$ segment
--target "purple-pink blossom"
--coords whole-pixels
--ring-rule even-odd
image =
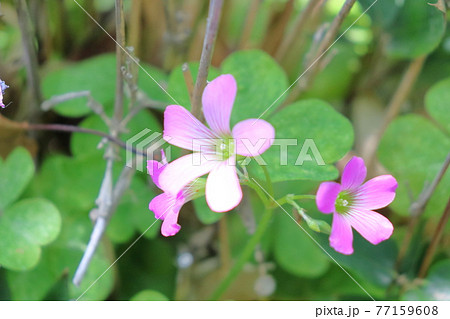
[[[164,115],[164,139],[171,144],[194,152],[169,163],[161,174],[159,181],[163,189],[173,196],[177,194],[187,185],[198,177],[208,174],[205,192],[206,200],[211,210],[217,212],[225,212],[231,210],[239,204],[242,198],[242,192],[236,169],[236,156],[241,155],[246,157],[260,155],[272,145],[275,134],[274,128],[268,122],[258,119],[247,119],[238,123],[230,130],[230,119],[237,90],[237,85],[234,76],[227,74],[217,77],[206,86],[202,98],[204,116],[209,128],[202,123],[183,107],[178,105],[171,105],[166,108]]]
[[[394,228],[392,224],[387,218],[373,210],[382,208],[390,204],[395,199],[395,191],[398,185],[396,179],[390,175],[384,175],[376,177],[364,183],[367,172],[363,159],[359,157],[353,157],[344,168],[341,179],[341,184],[334,182],[323,182],[319,187],[316,197],[316,201],[319,211],[326,214],[333,213],[333,218],[331,234],[329,240],[331,245],[337,252],[348,255],[353,253],[353,236],[352,227],[366,239],[371,243],[375,245],[389,238],[392,234]]]
[[[5,108],[5,106],[3,102],[3,94],[4,94],[6,89],[10,87],[6,85],[4,81],[0,80],[0,106],[1,108]]]
[[[167,161],[164,152],[162,152],[162,161],[160,162],[153,160],[147,161],[147,169],[149,174],[150,174],[155,185],[163,191],[163,193],[153,198],[149,204],[149,209],[154,212],[156,218],[162,220],[161,232],[163,236],[172,236],[179,232],[181,227],[178,223],[178,218],[181,208],[184,204],[197,197],[202,193],[202,189],[204,189],[204,181],[199,179],[196,180],[184,187],[175,195],[166,192],[164,188],[161,187],[160,182],[160,176],[167,166]]]

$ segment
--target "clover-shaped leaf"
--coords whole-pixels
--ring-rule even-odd
[[[0,212],[16,200],[22,193],[34,174],[34,166],[33,161],[29,153],[23,148],[16,148],[4,162],[0,157]]]
[[[284,93],[288,86],[288,81],[287,76],[283,69],[279,66],[271,56],[263,51],[257,50],[247,50],[233,53],[224,60],[221,66],[222,73],[230,73],[235,77],[238,89],[231,117],[231,122],[235,123],[243,119],[265,117],[272,113],[276,108],[286,97]]]
[[[441,81],[434,85],[427,93],[425,99],[426,108],[429,114],[450,134],[450,105],[448,102],[450,99],[450,78],[446,79]]]
[[[350,122],[325,102],[315,99],[298,101],[287,107],[269,119],[276,132],[276,142],[262,156],[266,164],[273,182],[278,182],[301,179],[318,181],[335,179],[339,174],[332,164],[340,159],[349,151],[353,143],[353,130]],[[263,179],[262,169],[255,168],[254,174]]]
[[[381,141],[378,151],[378,157],[381,163],[397,178],[399,186],[398,187],[395,201],[391,204],[391,208],[397,213],[401,215],[408,216],[412,198],[414,201],[423,190],[434,178],[442,166],[450,148],[450,140],[448,136],[431,122],[421,116],[413,114],[408,114],[398,118],[390,124]],[[450,186],[450,175],[448,171],[443,177],[430,199],[425,209],[424,214],[429,216],[441,214],[448,200],[448,190]]]
[[[50,202],[44,199],[25,199],[11,206],[5,210],[0,218],[0,264],[6,268],[14,270],[24,270],[29,269],[36,265],[39,259],[41,251],[40,246],[45,245],[53,241],[59,233],[61,225],[61,220],[58,209]]]

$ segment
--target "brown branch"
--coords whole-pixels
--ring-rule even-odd
[[[424,211],[426,206],[439,183],[445,174],[450,164],[450,152],[446,158],[441,168],[430,185],[422,191],[417,200],[413,202],[410,206],[410,211],[411,217],[410,221],[408,225],[408,229],[400,247],[399,253],[397,258],[396,267],[397,268],[399,267],[410,245],[414,231],[419,220]]]
[[[448,222],[450,215],[450,200],[449,200],[439,222],[436,231],[435,231],[430,245],[427,250],[420,269],[419,273],[418,278],[424,278],[430,266],[432,261],[443,232],[446,224]]]
[[[366,163],[368,170],[368,175],[373,174],[376,152],[386,129],[392,121],[398,114],[411,91],[421,71],[426,58],[425,56],[414,59],[410,64],[407,69],[388,106],[387,111],[382,124],[368,153]]]
[[[304,9],[300,12],[295,21],[293,27],[289,31],[284,37],[275,54],[275,59],[280,62],[286,55],[289,49],[292,45],[295,40],[303,42],[305,34],[304,29],[307,23],[310,19],[312,14],[316,7],[322,4],[323,0],[310,0]]]
[[[182,66],[182,71],[185,82],[188,92],[191,103],[191,106],[193,103],[193,96],[194,84],[192,74],[189,67],[188,63],[184,63]]]
[[[124,66],[125,58],[125,52],[122,50],[125,46],[125,24],[123,8],[123,0],[116,0],[115,7],[116,34],[116,43],[117,41],[116,50],[116,94],[114,110],[114,119],[115,123],[112,125],[118,125],[123,115],[124,85],[123,71],[122,68]],[[114,130],[113,134],[117,134],[119,130]]]
[[[191,113],[200,120],[202,116],[201,107],[201,97],[204,89],[207,83],[207,78],[211,61],[219,24],[223,4],[223,0],[211,0],[209,10],[205,36],[204,40],[202,53],[201,55],[199,68],[193,94],[193,101],[191,109]]]
[[[21,35],[23,50],[23,56],[26,69],[27,78],[27,82],[31,92],[32,98],[31,102],[33,106],[32,111],[28,112],[28,118],[31,119],[35,117],[35,113],[39,111],[39,106],[42,102],[42,98],[39,75],[38,74],[38,61],[37,54],[33,39],[34,35],[31,24],[31,20],[28,9],[27,4],[25,0],[17,0],[15,1]]]
[[[320,42],[315,53],[309,55],[311,58],[307,62],[308,67],[299,79],[298,83],[294,86],[285,102],[278,110],[279,110],[296,100],[313,82],[320,68],[319,60],[323,57],[333,44],[341,26],[356,1],[357,0],[346,0],[338,14],[334,19],[331,25]]]
[[[132,147],[128,147],[125,142],[122,141],[118,138],[101,131],[79,127],[77,126],[61,124],[34,124],[26,122],[20,122],[22,123],[14,122],[9,122],[14,124],[11,128],[15,128],[30,131],[50,131],[69,132],[89,134],[98,136],[104,138],[126,150],[127,150],[139,155],[146,156],[146,153],[138,150]]]
[[[259,7],[260,7],[262,0],[253,0],[250,5],[248,9],[247,16],[244,23],[243,29],[239,43],[237,47],[238,50],[244,49],[251,36],[256,19]]]

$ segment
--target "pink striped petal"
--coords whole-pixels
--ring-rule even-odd
[[[166,237],[171,236],[172,236],[178,233],[181,228],[181,227],[178,223],[178,219],[180,208],[181,207],[178,207],[171,211],[164,220],[161,227],[161,234]]]
[[[175,197],[169,195],[165,193],[163,193],[153,198],[149,204],[149,210],[150,210],[155,214],[155,218],[157,219],[164,220],[165,218],[173,208],[175,205],[176,201]]]
[[[232,135],[235,140],[237,154],[245,156],[256,156],[265,152],[272,144],[275,137],[275,131],[272,125],[264,120],[256,119],[247,119],[236,124],[232,131]]]
[[[216,133],[221,135],[230,133],[230,118],[236,94],[237,88],[236,82],[233,76],[229,74],[225,74],[218,77],[209,83],[205,89],[202,98],[203,110],[205,118],[210,128]]]
[[[188,184],[198,178],[210,172],[215,167],[221,163],[212,159],[205,159],[200,153],[194,153],[183,156],[168,164],[160,175],[159,182],[163,191],[168,193],[173,196],[175,196]]]
[[[393,176],[389,175],[381,175],[370,180],[365,183],[360,187],[356,190],[355,197],[355,202],[353,206],[356,208],[362,208],[366,209],[371,210],[382,208],[388,205],[394,200],[395,196],[395,191],[398,185],[397,181]]]
[[[207,179],[205,193],[207,203],[211,210],[217,212],[226,212],[236,207],[240,202],[242,198],[242,192],[235,166],[229,164],[229,161],[225,161],[211,171]]]
[[[365,210],[355,209],[344,216],[351,225],[357,231],[367,240],[371,243],[375,245],[389,238],[392,234],[394,228],[392,224],[387,218],[380,214],[376,212],[369,210]]]
[[[341,179],[342,190],[353,190],[362,184],[366,178],[367,170],[363,159],[359,157],[354,156],[346,165],[343,171]]]
[[[333,216],[332,228],[331,233],[329,238],[330,246],[334,248],[338,252],[347,255],[353,254],[353,235],[350,223],[346,219],[344,216],[336,212]]]
[[[316,204],[319,211],[326,214],[335,212],[335,203],[338,195],[341,190],[341,185],[335,182],[324,182],[320,184],[320,185],[316,195]]]
[[[174,105],[169,105],[164,112],[164,139],[171,144],[189,150],[200,150],[201,147],[206,145],[210,146],[214,145],[214,141],[217,137],[203,124],[182,106]]]

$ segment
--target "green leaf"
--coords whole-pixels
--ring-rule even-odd
[[[4,162],[0,156],[0,212],[16,200],[21,195],[33,176],[34,172],[34,164],[31,156],[26,149],[19,147],[12,152]]]
[[[437,301],[446,301],[450,300],[450,259],[440,261],[432,266],[426,279],[422,286],[412,290],[406,292],[402,299],[405,300]]]
[[[172,104],[177,104],[183,106],[189,110],[191,105],[190,99],[187,87],[185,82],[184,77],[182,70],[182,66],[181,65],[174,68],[171,73],[169,77],[168,84],[168,93],[177,101],[171,101]],[[199,62],[188,62],[190,72],[191,72],[194,84],[198,73]],[[211,81],[220,75],[219,71],[215,67],[210,67],[208,75],[208,81]]]
[[[215,223],[223,217],[224,215],[223,213],[219,213],[211,211],[211,210],[207,204],[205,197],[201,197],[194,200],[193,201],[194,206],[196,215],[200,221],[204,224],[211,224]]]
[[[92,228],[92,224],[88,218],[78,218],[68,215],[64,211],[63,222],[63,228],[60,236],[54,243],[49,246],[44,248],[40,262],[33,270],[26,272],[22,272],[8,271],[7,278],[13,300],[43,300],[55,285],[62,280],[67,288],[65,295],[57,296],[63,300],[76,299],[90,287],[90,288],[86,293],[81,300],[102,300],[106,298],[112,289],[114,268],[111,269],[102,276],[103,272],[114,262],[106,257],[105,250],[102,245],[97,249],[82,283],[80,287],[75,287],[71,281],[75,271],[81,259]],[[91,286],[98,278],[99,280],[95,284]]]
[[[383,27],[385,28],[390,27],[400,8],[399,2],[390,0],[379,0],[374,4],[374,0],[358,0],[364,10],[368,10],[367,13],[372,19],[373,23],[372,22],[373,27]]]
[[[35,266],[39,259],[41,251],[40,246],[46,245],[55,240],[59,233],[61,226],[61,218],[58,209],[50,202],[44,199],[26,199],[15,204],[6,209],[0,219],[0,250],[0,264],[7,269],[18,270],[26,270]]]
[[[306,225],[302,229],[284,212],[279,212],[276,218],[276,233],[274,245],[274,255],[276,260],[283,269],[296,276],[314,278],[321,276],[326,272],[329,266],[329,258],[323,252],[319,246],[305,233]]]
[[[319,242],[338,263],[343,267],[349,270],[367,291],[368,287],[381,288],[385,288],[389,286],[394,278],[395,272],[394,268],[397,255],[397,249],[393,240],[389,240],[381,243],[375,246],[368,242],[355,231],[353,231],[354,239],[353,243],[354,251],[352,255],[346,255],[340,254],[333,250],[329,245],[328,238],[323,236],[319,238]]]
[[[44,77],[42,85],[43,94],[45,99],[49,99],[53,96],[64,94],[71,92],[85,91],[89,91],[94,99],[106,107],[112,105],[114,100],[116,69],[116,59],[114,54],[103,54],[66,66],[61,69],[51,72]],[[54,109],[58,114],[69,117],[80,117],[91,113],[92,111],[87,107],[85,98],[77,98],[57,105]]]
[[[154,290],[144,290],[134,295],[130,300],[131,301],[169,301],[169,300],[166,296],[159,292]]]
[[[339,173],[332,164],[344,156],[350,149],[353,143],[353,130],[350,122],[325,102],[311,99],[294,103],[272,117],[270,121],[275,128],[277,143],[287,142],[292,145],[287,146],[287,152],[279,145],[272,145],[262,156],[267,165],[272,181],[277,182],[291,180],[306,179],[318,181],[336,179]],[[262,179],[265,179],[261,169],[255,169],[253,173]]]
[[[450,138],[426,119],[417,115],[412,114],[400,117],[391,123],[384,135],[381,141],[378,151],[378,157],[381,162],[393,175],[397,180],[399,185],[397,189],[396,200],[389,206],[399,214],[405,216],[409,215],[409,208],[411,204],[410,193],[415,201],[426,185],[432,182],[443,163],[450,149]],[[442,213],[448,198],[448,189],[450,189],[450,173],[447,172],[432,195],[425,209],[425,215],[438,215]]]
[[[387,29],[391,37],[387,47],[387,52],[391,57],[398,58],[414,58],[428,54],[435,50],[441,41],[445,33],[446,23],[444,13],[440,11],[435,7],[429,5],[427,0],[404,0],[403,6],[396,17],[395,24]]]
[[[435,84],[427,93],[425,98],[425,102],[426,108],[429,114],[450,134],[450,104],[447,102],[450,101],[450,78],[448,78]]]
[[[253,118],[266,117],[277,108],[287,95],[282,95],[288,87],[288,80],[284,71],[275,61],[272,57],[263,51],[255,50],[249,50],[247,51],[238,51],[228,56],[221,65],[222,73],[226,74],[230,73],[236,78],[238,90],[231,117],[232,124],[244,119]]]

